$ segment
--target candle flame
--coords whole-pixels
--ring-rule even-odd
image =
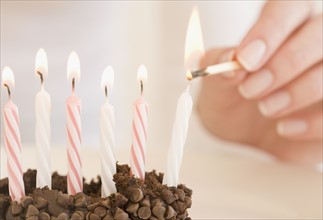
[[[195,71],[199,69],[199,62],[201,58],[204,54],[204,46],[202,33],[199,16],[197,7],[194,7],[192,12],[188,26],[186,35],[185,50],[185,62],[184,67],[185,65],[186,70],[193,71]]]
[[[72,51],[69,56],[68,58],[67,71],[67,78],[68,80],[72,80],[73,78],[78,81],[80,80],[80,63],[79,58],[75,51]]]
[[[36,55],[35,62],[35,73],[38,77],[40,72],[43,76],[47,76],[48,72],[48,66],[47,55],[44,49],[42,48],[40,48],[37,53]]]
[[[9,86],[10,88],[14,88],[15,82],[13,73],[12,69],[7,66],[5,67],[4,68],[2,72],[2,84],[5,85]]]
[[[104,90],[105,88],[106,86],[108,90],[111,90],[113,88],[114,84],[114,71],[112,67],[111,66],[107,66],[109,67],[106,67],[102,75],[101,82],[101,86]]]
[[[147,82],[147,67],[146,69],[145,65],[140,65],[138,69],[137,75],[137,79],[138,81]]]

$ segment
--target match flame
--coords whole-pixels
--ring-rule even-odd
[[[114,71],[112,67],[111,66],[107,66],[109,67],[106,67],[102,75],[101,82],[101,86],[104,90],[105,88],[106,86],[108,90],[111,90],[113,88],[114,84]]]
[[[186,35],[185,50],[185,63],[184,65],[187,71],[195,71],[199,69],[199,62],[201,58],[204,54],[204,48],[203,37],[200,22],[198,11],[197,7],[194,7],[192,12],[188,26]]]
[[[146,69],[145,65],[140,65],[140,66],[137,73],[137,80],[140,81],[144,82],[145,84],[147,81],[147,67]]]
[[[3,85],[7,85],[10,89],[14,88],[15,82],[13,72],[7,65],[6,68],[5,66],[2,72],[2,83]]]
[[[79,58],[75,51],[72,51],[68,58],[67,71],[67,78],[68,80],[72,80],[74,77],[78,82],[80,79],[80,63]]]
[[[40,72],[43,76],[47,76],[48,72],[48,65],[47,56],[45,50],[42,48],[40,48],[37,53],[36,55],[35,64],[35,73],[38,77]]]

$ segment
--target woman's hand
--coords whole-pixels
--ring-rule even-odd
[[[281,159],[309,164],[315,164],[322,161],[322,100],[323,94],[322,90],[323,72],[322,14],[314,16],[312,14],[312,4],[306,1],[269,1],[265,6],[258,20],[237,49],[215,49],[208,52],[200,63],[202,67],[229,60],[233,56],[240,62],[246,71],[227,73],[223,76],[212,76],[203,78],[203,84],[199,99],[198,108],[202,122],[214,134],[225,139],[249,144],[266,150]]]

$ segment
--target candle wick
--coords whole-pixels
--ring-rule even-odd
[[[43,74],[39,71],[37,71],[37,74],[39,74],[41,82],[42,87],[43,85],[44,79],[43,78]]]
[[[75,85],[75,78],[73,78],[72,81],[72,91],[74,95]]]
[[[140,80],[141,92],[142,95],[143,93],[143,82],[144,81]]]
[[[106,85],[105,88],[105,97],[108,98],[108,90]]]
[[[11,99],[11,94],[10,87],[6,84],[4,84],[4,85],[7,89],[9,100]]]

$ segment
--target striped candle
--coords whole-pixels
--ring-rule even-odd
[[[20,202],[20,200],[25,194],[22,165],[21,140],[20,136],[19,123],[19,118],[18,109],[16,105],[11,101],[10,94],[10,87],[14,87],[14,78],[12,70],[8,67],[5,67],[2,76],[3,84],[8,90],[9,97],[9,101],[5,104],[3,112],[4,124],[4,140],[7,157],[7,164],[9,184],[9,193],[12,200]]]
[[[132,174],[137,177],[144,179],[145,175],[145,159],[146,149],[147,129],[147,125],[148,105],[147,101],[143,98],[143,82],[147,81],[147,70],[142,64],[139,68],[137,77],[141,84],[141,96],[135,101],[134,106],[133,115],[134,113],[133,120],[133,143],[131,149],[131,156],[130,165]]]
[[[75,84],[75,80],[79,80],[80,76],[80,70],[79,59],[76,53],[72,52],[69,57],[68,64],[68,69],[67,73],[68,75],[68,79],[72,79],[72,87],[73,95],[66,100],[67,126],[67,144],[68,166],[68,173],[67,177],[68,191],[69,194],[74,195],[79,192],[83,191],[82,169],[82,165],[79,150],[80,152],[81,142],[81,99],[75,96],[74,92]]]

